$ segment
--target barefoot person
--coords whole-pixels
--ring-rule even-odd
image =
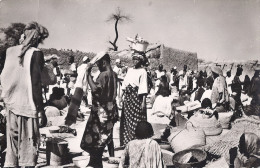
[[[39,115],[41,118],[40,126],[44,126],[47,122],[43,106],[42,92],[41,73],[44,63],[44,57],[42,52],[37,47],[44,39],[48,37],[48,32],[46,28],[35,22],[28,24],[25,28],[21,45],[8,48],[5,65],[1,75],[1,83],[3,88],[2,93],[2,97],[6,105],[7,109],[7,150],[6,154],[5,167],[35,167],[37,162],[38,152],[38,147],[40,138],[39,129]]]
[[[111,144],[114,123],[118,120],[118,114],[116,102],[117,88],[117,77],[115,73],[112,69],[110,63],[110,56],[105,52],[101,52],[93,59],[97,59],[96,63],[101,73],[99,75],[95,84],[92,78],[90,73],[91,67],[89,66],[87,74],[88,83],[91,88],[92,94],[92,102],[91,113],[87,122],[85,130],[82,139],[81,144],[81,148],[89,153],[90,157],[89,166],[101,168],[102,166],[102,157],[105,146],[109,144],[109,149],[113,144]]]

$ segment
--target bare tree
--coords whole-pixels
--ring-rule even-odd
[[[131,19],[129,15],[123,14],[122,10],[118,7],[115,12],[110,15],[106,21],[109,22],[115,22],[115,34],[116,34],[115,38],[113,42],[111,41],[108,42],[114,47],[112,49],[115,51],[119,50],[118,49],[117,43],[116,45],[119,36],[118,33],[118,24],[120,23],[127,22],[131,21]]]

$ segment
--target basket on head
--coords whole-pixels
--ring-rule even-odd
[[[175,166],[179,168],[186,168],[197,167],[201,167],[205,166],[206,162],[206,158],[207,156],[206,152],[200,149],[186,149],[188,150],[184,150],[177,153],[173,156],[172,160]],[[182,163],[183,157],[191,152],[192,157],[196,159],[198,161],[194,162],[186,163]]]

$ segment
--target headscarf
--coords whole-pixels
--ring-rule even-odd
[[[252,133],[245,133],[241,136],[240,140],[240,144],[241,145],[245,148],[243,148],[244,152],[242,154],[239,150],[238,155],[238,159],[244,164],[246,164],[248,160],[248,157],[252,156],[256,157],[260,159],[260,140],[258,136],[256,134]],[[241,137],[242,139],[244,135],[244,140],[241,140]],[[241,144],[241,143],[245,143],[243,144]]]
[[[22,35],[22,37],[25,39],[21,39],[20,42],[22,46],[21,52],[19,56],[20,58],[20,63],[22,66],[23,62],[24,56],[26,52],[29,48],[37,45],[43,41],[43,40],[49,36],[48,30],[47,29],[36,22],[32,22],[27,25],[26,26]]]
[[[143,66],[149,66],[149,62],[147,57],[146,56],[144,52],[133,51],[135,52],[132,54],[132,57],[138,57],[140,59]]]

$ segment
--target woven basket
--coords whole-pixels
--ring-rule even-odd
[[[230,127],[230,121],[234,113],[231,111],[229,112],[220,112],[218,113],[219,117],[219,119],[218,119],[223,129],[229,129]]]
[[[202,129],[194,128],[193,126],[191,127],[187,127],[187,122],[186,124],[186,128],[180,131],[175,132],[171,134],[168,138],[168,142],[169,141],[171,146],[175,153],[183,150],[188,149],[194,146],[202,146],[206,144],[206,137],[204,132]],[[192,126],[192,123],[191,124]]]
[[[193,125],[195,128],[199,128],[204,130],[205,134],[205,135],[209,136],[213,135],[217,135],[221,134],[223,129],[222,129],[221,125],[218,120],[217,120],[215,116],[213,116],[209,117],[208,115],[197,112],[199,113],[195,113],[188,121],[190,121]]]
[[[137,43],[132,43],[132,49],[133,49],[140,52],[145,52],[149,44],[148,42],[144,42],[140,43],[141,42],[135,42]]]
[[[173,162],[176,167],[181,168],[185,168],[200,167],[204,167],[206,163],[206,159],[207,155],[205,151],[198,149],[190,149],[182,151],[181,151],[175,154],[172,159],[173,159]],[[186,153],[192,153],[192,156],[198,160],[198,162],[188,163],[180,163],[180,161],[184,155],[188,154]]]

